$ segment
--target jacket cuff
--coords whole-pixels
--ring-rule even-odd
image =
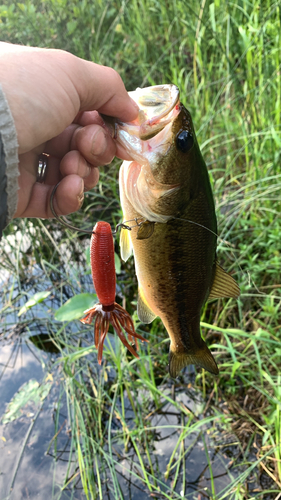
[[[18,199],[18,177],[19,173],[18,168],[18,147],[17,136],[14,121],[2,88],[0,84],[0,238],[2,235],[2,229],[8,225],[16,211]]]

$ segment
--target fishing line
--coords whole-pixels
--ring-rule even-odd
[[[231,243],[226,240],[225,240],[222,238],[216,233],[210,229],[203,225],[194,221],[193,221],[186,219],[181,218],[173,217],[173,219],[177,219],[189,222],[189,223],[194,224],[201,227],[205,229],[217,237],[219,242],[226,244],[229,248],[230,246],[230,251],[233,257],[235,262],[237,261],[236,257],[233,252],[231,248],[232,247]],[[238,264],[241,272],[244,276],[246,274],[239,264]],[[249,278],[250,276],[250,274],[247,270],[247,274]],[[254,283],[255,288],[259,291],[255,284]]]
[[[135,227],[140,227],[145,220],[143,217],[141,218],[136,218],[125,221],[123,223],[117,224],[116,229],[120,227],[121,228],[130,230],[134,228]],[[213,231],[205,226],[201,224],[191,220],[171,216],[171,220],[175,219],[190,222],[188,223],[194,224],[205,229],[210,232],[224,242],[229,243],[219,237],[218,234]],[[127,223],[132,222],[136,222],[136,226],[127,226]],[[153,221],[147,221],[150,222],[155,222]],[[139,220],[143,222],[138,222]]]
[[[198,226],[205,229],[218,238],[219,241],[226,244],[226,245],[231,246],[231,244],[227,241],[220,237],[217,233],[213,231],[209,228],[201,224],[191,220],[172,216],[170,220],[174,220],[173,219],[185,221]],[[138,223],[137,221],[141,219],[132,219],[136,221],[136,226],[127,227],[125,226],[126,229],[130,229],[134,227],[140,226],[143,223]],[[130,220],[126,221],[125,221],[124,225],[125,224],[128,222],[130,222]],[[143,218],[140,220],[144,220]]]
[[[224,242],[226,240],[222,240],[218,235],[218,234],[213,231],[205,226],[201,224],[191,220],[182,218],[175,217],[171,217],[171,219],[175,219],[189,222],[190,223],[196,225],[205,229],[214,235],[219,239]]]
[[[189,222],[189,223],[194,224],[205,229],[217,237],[219,242],[224,243],[228,246],[230,247],[232,246],[231,243],[226,240],[222,238],[216,233],[209,228],[201,224],[191,220],[181,218],[173,217],[171,218],[176,219]]]
[[[53,202],[56,191],[60,183],[58,183],[54,188],[51,194],[50,201],[50,206],[52,213],[57,221],[64,226],[68,228],[77,232],[80,232],[93,235],[93,229],[82,229],[72,225],[68,221],[64,216],[60,216],[56,213]],[[113,235],[117,234],[118,229],[124,229],[131,230],[132,228],[141,226],[141,222],[139,224],[138,220],[142,220],[144,222],[145,222],[143,218],[136,218],[117,224],[112,232]],[[126,224],[130,222],[136,222],[136,226],[129,226]]]
[[[205,229],[215,235],[221,243],[224,243],[229,247],[233,246],[229,242],[218,236],[218,234],[203,225],[191,220],[174,217],[173,218],[173,219],[177,219],[189,222],[190,223],[197,225]],[[251,273],[242,269],[240,264],[238,264],[240,271],[244,276],[247,275],[248,279],[248,283],[252,282],[254,287],[261,295],[265,295],[265,292],[260,291],[255,283],[252,279],[251,277]],[[237,259],[233,252],[231,248],[230,247],[230,251],[237,265]]]
[[[76,227],[70,224],[64,216],[59,216],[56,212],[54,208],[53,202],[54,196],[58,187],[60,183],[58,183],[53,189],[50,199],[50,207],[53,214],[56,220],[61,224],[66,227],[72,230],[79,232],[83,232],[88,234],[92,234],[92,229],[90,230],[84,230]]]
[[[84,229],[78,228],[70,224],[64,216],[58,216],[54,208],[53,201],[59,182],[54,188],[51,195],[50,200],[50,207],[53,214],[56,220],[61,224],[66,227],[77,232],[88,234],[93,234],[93,229]],[[130,231],[136,227],[142,227],[140,226],[147,221],[143,218],[136,218],[124,221],[116,225],[114,231],[113,229],[111,234],[116,235],[119,229],[125,229]],[[201,224],[191,220],[177,217],[171,217],[170,221],[174,219],[184,221],[202,228],[208,231],[212,234],[217,237],[219,241],[225,244],[229,247],[231,247],[230,243],[223,239],[216,233],[209,228]],[[135,222],[135,225],[127,225],[131,222]],[[243,270],[240,268],[243,274],[245,274]],[[234,255],[235,261],[236,259]]]
[[[70,229],[75,231],[80,232],[87,234],[92,234],[94,229],[82,229],[72,225],[67,220],[64,216],[60,216],[56,213],[53,202],[56,191],[59,185],[59,182],[54,188],[51,195],[50,200],[50,206],[52,213],[57,221],[61,223],[64,226]],[[135,227],[140,227],[144,221],[145,222],[144,218],[135,218],[123,222],[116,225],[115,228],[111,233],[115,235],[119,229],[131,230]],[[171,217],[171,220],[174,219],[185,221],[203,228],[205,229],[218,238],[219,241],[224,243],[230,246],[230,243],[223,239],[219,237],[220,236],[209,228],[201,224],[191,220],[177,217]],[[130,226],[127,224],[134,221],[137,225]]]
[[[140,227],[144,221],[146,220],[143,218],[136,218],[134,219],[129,220],[122,222],[124,223],[117,224],[115,231],[116,233],[120,226],[121,229],[126,229],[130,230],[134,228],[135,227]],[[198,226],[204,229],[205,229],[218,238],[219,241],[226,244],[226,245],[231,246],[231,244],[226,240],[220,237],[217,233],[213,231],[209,228],[201,224],[191,220],[172,216],[170,220],[174,220],[173,219],[185,221]],[[135,221],[136,225],[132,226],[128,226],[127,223]],[[139,220],[143,222],[138,222]]]
[[[230,248],[231,253],[232,253],[231,248],[232,247],[231,243],[224,239],[220,237],[217,233],[213,231],[209,228],[201,224],[191,220],[177,217],[171,217],[170,221],[171,220],[175,219],[185,221],[198,226],[204,229],[205,229],[215,236],[216,236],[219,242],[224,244]],[[132,228],[136,227],[140,227],[145,220],[144,218],[136,218],[134,219],[128,220],[123,222],[123,223],[117,225],[114,233],[112,234],[116,234],[118,228],[131,230]],[[129,226],[126,224],[133,221],[137,222],[135,226]],[[234,260],[236,261],[236,257],[233,253]],[[244,275],[244,271],[240,268],[241,271]],[[139,220],[144,221],[142,222],[138,222]]]

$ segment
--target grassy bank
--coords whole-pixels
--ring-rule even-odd
[[[53,221],[16,221],[7,229],[2,251],[2,307],[3,337],[41,332],[50,334],[58,352],[54,369],[54,379],[63,383],[65,399],[57,403],[67,407],[72,443],[69,458],[69,475],[65,479],[65,491],[81,484],[87,498],[151,498],[276,499],[281,498],[281,348],[280,344],[281,264],[280,180],[281,52],[281,2],[264,1],[212,2],[138,0],[124,1],[35,1],[16,4],[5,0],[0,7],[0,28],[2,41],[66,49],[81,57],[112,66],[120,72],[129,91],[139,86],[173,82],[180,88],[182,101],[191,111],[201,150],[207,162],[216,202],[219,234],[218,260],[227,270],[232,271],[241,288],[241,297],[237,300],[217,300],[207,304],[202,316],[202,331],[220,366],[220,376],[215,378],[203,371],[186,371],[175,383],[167,377],[168,342],[161,323],[157,320],[147,329],[134,316],[139,332],[150,339],[149,347],[141,346],[141,360],[134,360],[112,336],[105,347],[103,367],[99,370],[90,328],[82,327],[76,322],[62,323],[54,319],[55,310],[74,294],[93,291],[87,265],[87,238],[63,230]],[[118,201],[118,164],[103,169],[99,186],[88,195],[82,213],[71,216],[75,224],[92,226],[95,221],[104,219],[114,224],[120,220],[121,213]],[[127,310],[134,314],[137,287],[132,260],[122,266],[118,278],[119,299],[125,298]],[[192,474],[192,452],[199,439],[207,467],[201,475]],[[17,313],[29,296],[44,290],[51,291],[50,296],[18,318]],[[60,431],[60,421],[58,416],[54,435]],[[56,437],[51,445],[56,456]]]

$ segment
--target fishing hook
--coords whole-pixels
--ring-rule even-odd
[[[50,200],[50,207],[53,214],[57,221],[61,223],[64,226],[72,230],[89,234],[93,234],[93,230],[85,229],[81,229],[74,226],[70,224],[64,216],[58,216],[54,208],[53,202],[54,196],[59,185],[59,182],[54,188],[51,195]],[[140,227],[144,221],[145,222],[143,218],[136,218],[117,224],[112,232],[113,235],[117,234],[119,229],[125,229],[130,230],[135,227]],[[172,219],[182,220],[196,225],[203,228],[207,230],[211,233],[218,237],[218,235],[214,232],[205,226],[190,220],[176,217],[172,217]],[[134,226],[128,226],[126,222],[134,222],[137,224]]]
[[[89,234],[93,234],[93,230],[85,229],[81,229],[74,226],[70,224],[64,216],[60,216],[56,213],[53,202],[56,191],[60,183],[58,183],[53,189],[50,199],[50,207],[53,214],[57,221],[64,226],[72,230]],[[135,219],[130,220],[120,223],[115,226],[115,230],[112,231],[112,234],[115,235],[119,229],[125,229],[130,230],[134,227],[142,225],[140,224],[142,223],[137,221],[142,220],[142,219],[135,218]],[[136,222],[136,226],[129,226],[125,223],[129,222],[132,222],[132,221]]]
[[[53,202],[54,196],[58,187],[60,183],[58,183],[53,189],[50,199],[50,207],[53,214],[57,221],[64,226],[72,230],[74,230],[78,232],[83,232],[88,234],[92,234],[92,229],[90,230],[84,229],[86,230],[80,229],[70,224],[69,223],[63,216],[58,216],[54,208]]]

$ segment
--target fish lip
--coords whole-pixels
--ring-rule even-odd
[[[177,86],[172,84],[168,85],[163,85],[138,89],[130,94],[140,107],[139,117],[132,122],[127,123],[116,121],[116,141],[127,150],[132,159],[137,161],[142,164],[145,161],[155,163],[160,155],[165,153],[172,143],[172,136],[171,136],[173,124],[181,111],[180,94]]]
[[[158,113],[158,118],[160,119],[169,113],[176,104],[179,99],[180,92],[177,86],[173,84],[167,84],[165,85],[161,85],[149,87],[142,88],[138,88],[134,91],[129,92],[130,97],[138,104],[141,111],[143,111],[149,118],[149,109],[157,107],[161,110],[161,105],[164,106],[163,110]]]
[[[127,132],[130,136],[135,136],[142,141],[146,141],[152,138],[165,128],[165,126],[172,121],[179,105],[179,101],[180,95],[178,87],[172,84],[161,85],[143,88],[144,89],[138,88],[134,91],[128,93],[139,106],[139,114],[137,119],[132,122],[126,123],[117,120],[117,130]]]

